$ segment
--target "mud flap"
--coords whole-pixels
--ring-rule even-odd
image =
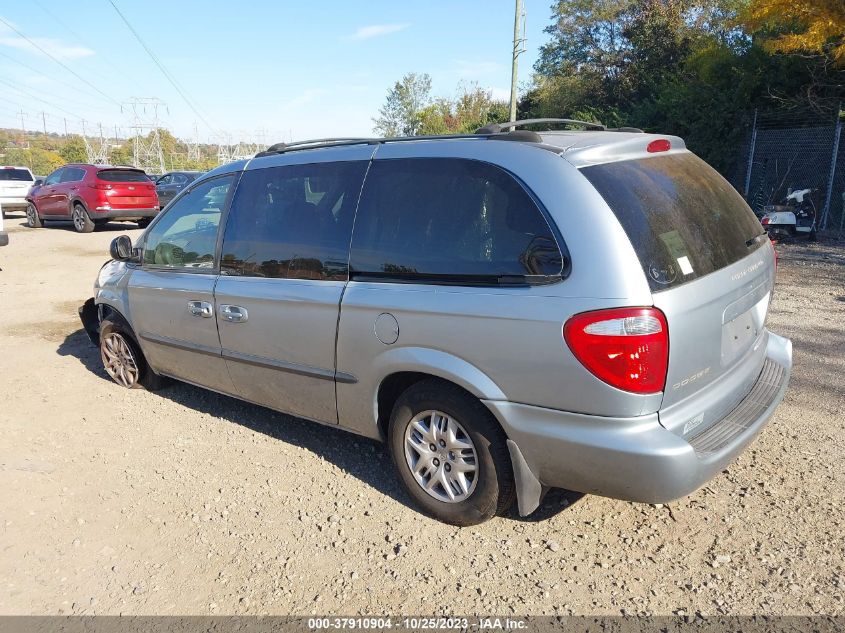
[[[516,487],[518,509],[520,516],[527,516],[532,513],[539,507],[544,491],[542,486],[530,468],[516,443],[509,439],[506,442],[510,454]]]
[[[99,317],[98,310],[93,297],[87,300],[78,310],[81,321],[88,337],[95,346],[99,347]]]

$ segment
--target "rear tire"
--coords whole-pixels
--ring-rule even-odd
[[[71,217],[75,230],[80,233],[90,233],[94,231],[96,225],[90,218],[84,207],[80,203],[74,204]]]
[[[101,358],[105,369],[110,378],[119,385],[126,388],[144,388],[149,391],[155,391],[164,386],[166,379],[156,373],[151,369],[133,335],[122,323],[105,319],[100,324],[99,343]]]
[[[150,218],[144,218],[137,220],[137,226],[142,229],[146,228],[150,224],[151,220]]]
[[[515,497],[514,479],[505,435],[488,409],[478,400],[454,385],[438,379],[429,379],[415,384],[401,395],[393,408],[388,431],[388,445],[403,488],[426,513],[439,520],[457,526],[476,525],[506,511],[512,504]]]
[[[27,227],[32,228],[40,228],[43,226],[42,221],[39,216],[36,207],[33,203],[29,203],[27,207],[26,214],[27,221],[26,223]]]

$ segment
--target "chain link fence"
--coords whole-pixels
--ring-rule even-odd
[[[841,139],[845,113],[840,109],[839,115],[827,117],[805,114],[755,112],[748,142],[731,180],[733,185],[743,194],[755,213],[762,214],[765,206],[782,203],[789,192],[802,189],[812,189],[811,198],[816,208],[819,227],[840,238],[845,234],[845,139]]]

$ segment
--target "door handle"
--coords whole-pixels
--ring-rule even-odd
[[[210,302],[193,300],[187,302],[188,310],[192,316],[198,317],[209,318],[213,317],[213,307]]]
[[[234,323],[238,323],[247,321],[248,315],[246,308],[234,305],[222,304],[220,307],[220,313],[225,320]]]

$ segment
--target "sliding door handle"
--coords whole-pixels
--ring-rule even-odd
[[[188,310],[192,316],[206,318],[211,318],[213,315],[213,305],[209,302],[192,300],[187,303]]]
[[[220,304],[220,314],[224,320],[235,323],[239,323],[247,321],[248,315],[246,308],[240,306],[225,304]]]

